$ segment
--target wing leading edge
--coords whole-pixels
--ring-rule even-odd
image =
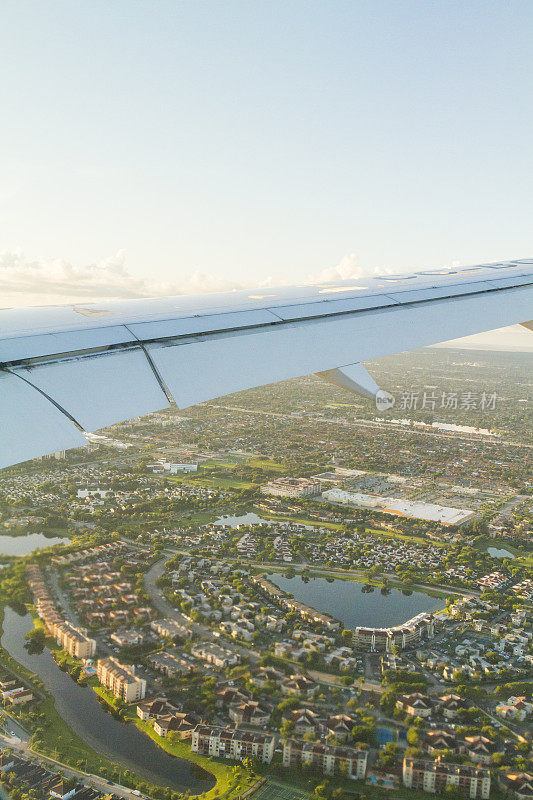
[[[312,373],[371,398],[379,389],[362,365],[363,361],[516,323],[532,327],[533,293],[533,259],[454,269],[307,286],[265,290],[261,293],[237,292],[74,306],[0,310],[0,467],[86,443],[83,433],[168,407],[172,401],[182,408],[249,388]]]

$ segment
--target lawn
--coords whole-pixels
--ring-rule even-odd
[[[246,465],[250,467],[260,469],[267,470],[273,470],[282,473],[286,472],[287,467],[283,464],[269,459],[254,458],[246,460]]]

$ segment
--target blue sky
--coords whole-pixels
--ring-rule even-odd
[[[156,1],[3,0],[0,33],[2,120],[0,128],[0,268],[0,282],[23,300],[28,290],[15,285],[27,266],[46,283],[48,272],[66,267],[75,276],[92,264],[143,281],[186,286],[192,274],[203,273],[206,282],[297,281],[336,265],[349,254],[357,255],[357,270],[410,269],[532,255],[533,87],[533,3],[525,1],[339,0],[224,0]]]

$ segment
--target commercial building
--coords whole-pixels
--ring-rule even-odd
[[[146,680],[139,678],[135,675],[135,667],[132,665],[122,665],[116,658],[111,657],[97,661],[97,676],[99,681],[117,697],[122,699],[126,702],[134,702],[144,698],[146,690]]]
[[[324,492],[322,497],[329,502],[351,505],[356,507],[374,510],[378,512],[439,523],[443,525],[460,525],[475,517],[475,513],[468,509],[462,509],[427,503],[415,502],[396,498],[345,491],[337,487]]]
[[[275,738],[272,734],[265,734],[204,725],[200,725],[192,732],[191,745],[192,751],[203,755],[224,758],[242,762],[246,758],[256,759],[267,764],[271,762],[274,754]]]
[[[447,763],[439,759],[434,761],[411,758],[405,758],[403,762],[403,782],[406,787],[431,793],[441,793],[449,786],[470,798],[479,798],[483,800],[488,800],[490,793],[491,779],[489,770],[471,766],[459,764]]]
[[[284,745],[283,754],[283,767],[293,768],[304,764],[308,764],[318,768],[325,774],[329,775],[339,773],[353,779],[364,779],[367,767],[368,751],[345,747],[321,744],[297,739],[287,739]]]
[[[320,494],[322,487],[321,482],[305,478],[300,478],[282,477],[274,480],[266,484],[261,487],[261,493],[281,497],[298,498],[314,496]]]

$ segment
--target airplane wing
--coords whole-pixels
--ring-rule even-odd
[[[253,387],[312,373],[371,398],[380,390],[360,362],[516,323],[533,326],[533,258],[460,268],[273,289],[60,306],[0,310],[0,468],[46,454],[87,444],[86,433],[170,406],[171,401],[181,408]]]

